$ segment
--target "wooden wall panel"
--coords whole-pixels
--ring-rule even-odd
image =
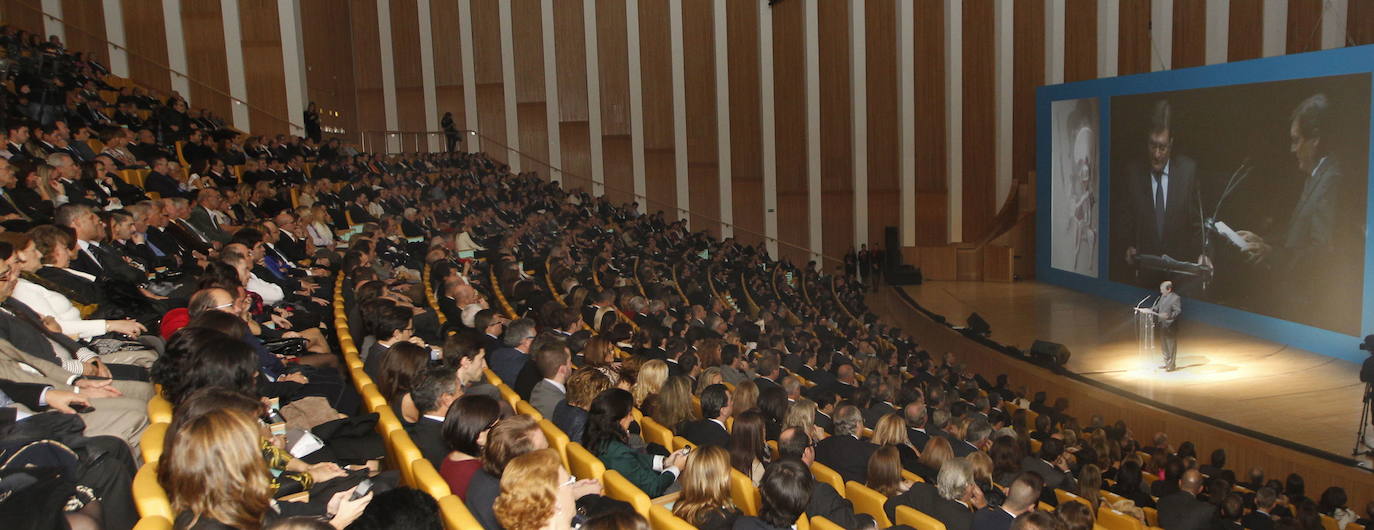
[[[359,132],[369,133],[365,138],[367,150],[375,150],[385,139],[377,133],[386,129],[382,88],[382,76],[376,2],[366,0],[351,0],[351,13],[353,68],[356,90],[356,110]]]
[[[465,113],[463,89],[461,41],[458,3],[446,1],[430,2],[430,21],[433,45],[436,94],[436,106],[440,116],[447,112],[452,113],[456,126],[464,129]]]
[[[641,71],[644,144],[645,148],[647,212],[664,211],[669,222],[676,219],[676,190],[674,161],[675,151],[674,147],[671,54],[669,4],[667,0],[647,0],[639,3],[641,62],[639,66]]]
[[[1035,99],[1035,88],[1043,84],[1045,71],[1044,4],[1039,2],[1017,2],[1015,7],[1014,46],[1018,53],[1014,55],[1012,126],[1012,179],[1028,181],[1031,172],[1035,171],[1036,116]]]
[[[221,5],[217,2],[192,2],[182,2],[181,13],[187,63],[187,73],[190,78],[189,98],[193,107],[206,109],[220,116],[227,117],[232,115]],[[100,48],[107,49],[107,45]]]
[[[519,149],[522,153],[521,168],[525,171],[536,171],[545,178],[551,174],[547,122],[548,123],[543,63],[544,57],[541,6],[540,0],[516,0],[511,4],[512,20],[512,34],[514,46],[514,73],[520,143]]]
[[[109,51],[106,38],[104,7],[103,2],[93,2],[85,0],[62,0],[65,39],[64,44],[69,50],[83,52],[86,57],[92,58],[105,65],[109,64]]]
[[[852,87],[852,50],[850,32],[850,7],[847,2],[819,2],[820,72],[820,126],[822,205],[822,237],[823,249],[816,249],[828,257],[840,259],[853,245],[854,217]],[[843,262],[827,260],[823,268],[833,270]]]
[[[358,139],[359,125],[357,112],[359,106],[354,78],[353,35],[351,20],[352,5],[331,0],[301,0],[301,17],[304,22],[302,40],[305,52],[306,74],[309,101],[314,101],[320,108],[322,126],[342,128],[345,132],[337,136],[325,132],[325,137],[338,136],[350,142]]]
[[[589,137],[586,59],[583,11],[583,0],[554,1],[557,77],[559,95],[560,133],[565,187],[591,191],[591,163],[589,155],[590,143]]]
[[[915,95],[916,131],[913,145],[903,145],[902,149],[913,149],[916,154],[916,228],[918,245],[938,245],[947,242],[947,202],[946,131],[944,108],[946,103],[945,82],[944,6],[940,0],[918,0],[912,15],[915,19]]]
[[[400,131],[417,132],[426,130],[423,75],[420,54],[418,0],[390,0],[390,15],[394,76],[397,110],[397,126]],[[404,135],[403,150],[428,150],[428,143],[423,136]]]
[[[1118,76],[1151,71],[1152,48],[1151,43],[1151,0],[1121,0],[1119,10]]]
[[[1370,44],[1374,43],[1374,2],[1364,1],[1357,1],[1348,3],[1347,28],[1347,45],[1354,46]]]
[[[774,109],[777,171],[777,215],[780,256],[798,265],[806,263],[810,258],[806,250],[809,239],[808,188],[807,171],[805,68],[804,51],[803,2],[782,2],[772,6],[773,32],[775,105]]]
[[[1206,65],[1206,34],[1208,30],[1207,24],[1206,7],[1207,0],[1175,0],[1173,6],[1172,62],[1170,66],[1174,69]]]
[[[963,242],[977,241],[991,230],[991,222],[996,213],[996,158],[989,155],[989,149],[996,144],[995,85],[995,11],[994,0],[967,1],[964,5],[963,40],[963,199]]]
[[[499,19],[499,0],[471,0],[474,60],[478,122],[478,129],[483,138],[483,150],[494,160],[505,163],[508,158],[505,113],[516,111],[505,107],[503,71],[501,55],[502,40]]]
[[[901,203],[898,98],[898,62],[896,4],[887,2],[867,2],[865,15],[866,37],[866,73],[868,164],[868,195],[866,199],[868,222],[867,240],[870,248],[884,246],[883,229],[887,226],[899,226]]]
[[[288,117],[281,35],[276,2],[271,0],[240,0],[240,11],[243,45],[244,68],[248,99],[250,106],[250,121],[255,134],[276,134],[289,132],[288,120],[300,124],[304,118],[298,116]],[[126,10],[128,5],[133,2],[125,2]]]
[[[629,65],[625,2],[621,0],[597,0],[597,41],[601,114],[601,126],[603,137],[603,178],[606,196],[616,204],[628,203],[634,200],[633,162],[631,152],[629,105]]]
[[[130,76],[144,86],[156,89],[164,93],[171,93],[170,75],[167,70],[168,58],[164,13],[161,2],[145,1],[124,1],[123,12]],[[276,11],[274,5],[271,10],[274,32]],[[245,23],[244,38],[248,39],[248,29]],[[249,2],[243,2],[245,9]],[[281,63],[279,55],[276,62]]]
[[[41,0],[5,0],[3,4],[5,8],[5,24],[12,25],[27,32],[39,34],[46,38],[41,5]]]
[[[1070,82],[1097,78],[1097,30],[1098,2],[1094,0],[1065,0],[1064,81]],[[1027,49],[1014,46],[1014,55],[1035,53],[1033,49]],[[1043,44],[1035,48],[1040,50],[1043,57]],[[1015,45],[1023,44],[1017,41]]]
[[[760,94],[761,86],[758,24],[759,20],[758,6],[751,2],[726,2],[728,53],[727,64],[729,79],[730,122],[732,205],[735,238],[746,244],[756,244],[764,241],[765,233],[764,218],[765,212],[762,174],[761,99]]]
[[[1258,58],[1262,56],[1263,43],[1263,0],[1232,0],[1229,5],[1228,42],[1228,61],[1237,61]]]
[[[715,236],[720,236],[719,166],[714,59],[713,2],[683,2],[682,10],[685,85],[688,164],[691,215],[690,228],[694,231],[706,230]]]
[[[1321,50],[1321,14],[1325,2],[1297,0],[1290,0],[1288,4],[1286,52],[1290,54]]]

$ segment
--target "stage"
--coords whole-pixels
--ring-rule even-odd
[[[1220,327],[1185,321],[1179,326],[1177,372],[1159,370],[1160,358],[1143,358],[1139,352],[1131,307],[1068,289],[1037,282],[996,283],[984,282],[928,281],[924,285],[903,287],[907,295],[924,309],[946,317],[952,325],[963,326],[968,315],[976,311],[991,325],[993,341],[1027,349],[1036,338],[1062,343],[1073,353],[1067,369],[1118,393],[1133,394],[1195,415],[1195,419],[1230,424],[1267,436],[1342,457],[1350,456],[1360,416],[1363,385],[1358,380],[1358,364],[1260,339]],[[875,307],[890,315],[896,307],[890,297],[873,297]],[[1150,433],[1137,432],[1135,436],[1148,438]]]

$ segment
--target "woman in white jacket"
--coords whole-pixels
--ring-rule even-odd
[[[12,296],[44,317],[52,317],[59,325],[64,333],[75,338],[87,339],[113,332],[117,332],[136,338],[147,330],[143,325],[132,319],[111,320],[101,319],[85,319],[79,309],[66,297],[60,293],[46,288],[21,277],[18,281]],[[5,232],[0,235],[0,240],[10,243],[14,248],[19,249],[16,254],[21,272],[32,273],[42,267],[39,250],[28,236],[20,233]]]

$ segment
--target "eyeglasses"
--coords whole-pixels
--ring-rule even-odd
[[[231,302],[222,304],[210,307],[209,310],[219,310],[229,308],[235,306],[237,302]]]

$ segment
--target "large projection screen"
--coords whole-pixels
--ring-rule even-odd
[[[1356,338],[1371,332],[1370,264],[1369,216],[1374,47],[1369,46],[1044,87],[1038,93],[1038,205],[1038,227],[1037,276],[1046,281],[1133,303],[1169,279],[1189,303],[1189,317],[1334,356],[1360,360]]]

